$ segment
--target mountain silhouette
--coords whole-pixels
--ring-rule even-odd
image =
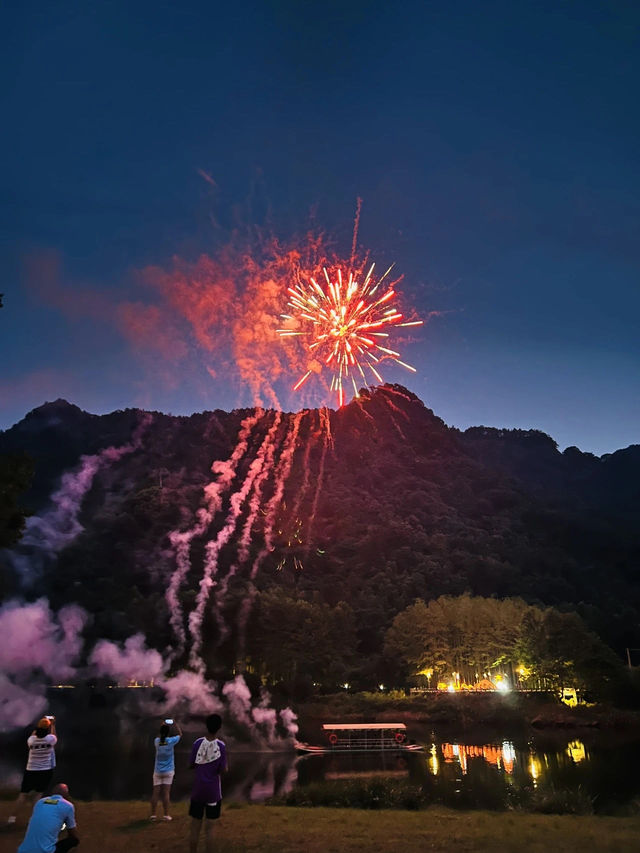
[[[622,656],[626,646],[640,648],[640,444],[598,458],[573,447],[560,452],[552,438],[542,432],[475,427],[462,431],[449,427],[413,394],[398,384],[362,390],[359,397],[337,411],[317,410],[281,414],[244,409],[175,416],[130,409],[96,417],[61,399],[42,405],[0,436],[0,453],[26,451],[36,463],[33,484],[23,500],[33,514],[21,545],[1,555],[8,594],[47,595],[54,607],[76,601],[93,614],[92,633],[119,640],[141,630],[158,649],[175,645],[175,626],[181,618],[185,629],[201,592],[207,559],[213,567],[202,613],[203,645],[217,647],[229,665],[242,648],[242,608],[258,594],[274,588],[334,608],[343,601],[354,611],[359,654],[376,654],[394,617],[417,598],[428,600],[443,595],[521,596],[528,602],[575,611]],[[189,532],[186,570],[178,585],[176,541],[169,534]],[[166,592],[175,583],[178,611],[172,614]],[[232,456],[246,422],[246,449]],[[56,536],[56,523],[68,531]],[[211,518],[198,512],[209,506]]]

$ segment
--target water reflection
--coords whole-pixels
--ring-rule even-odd
[[[293,789],[324,781],[337,785],[359,779],[404,779],[423,790],[430,801],[460,808],[502,808],[524,802],[528,794],[551,786],[559,790],[581,791],[594,800],[596,811],[613,812],[640,798],[640,741],[619,740],[594,732],[580,738],[539,734],[507,738],[439,737],[437,733],[415,725],[410,734],[425,747],[423,753],[387,753],[331,754],[299,757],[291,752],[242,752],[240,745],[230,743],[230,770],[224,781],[225,797],[231,800],[256,802],[284,795]],[[150,796],[153,759],[153,724],[126,725],[121,721],[110,728],[105,724],[62,737],[58,752],[59,778],[68,782],[77,799],[140,799]],[[3,786],[16,788],[24,768],[25,742],[21,735],[2,742],[0,770]],[[173,788],[173,799],[188,799],[192,772],[187,767],[191,734],[176,749],[176,775]]]
[[[515,757],[515,750],[513,744],[509,742],[504,742],[499,746],[487,744],[483,745],[469,745],[454,743],[442,743],[441,750],[445,762],[458,762],[463,773],[467,773],[469,758],[479,758],[509,774],[513,773]],[[434,775],[438,774],[436,769]],[[436,746],[432,744],[432,749]]]
[[[359,778],[403,776],[423,790],[431,801],[457,808],[499,809],[525,805],[536,790],[575,791],[592,800],[596,811],[604,813],[618,812],[622,808],[633,808],[633,803],[640,795],[640,779],[637,769],[640,762],[640,741],[618,740],[592,732],[588,740],[552,735],[536,735],[530,738],[497,740],[439,739],[434,732],[430,737],[417,738],[424,744],[424,752],[397,756],[393,765],[388,757],[374,754],[314,756],[303,759],[299,767],[297,785],[302,786],[315,782]]]
[[[444,763],[458,763],[463,774],[467,774],[471,759],[480,759],[509,775],[513,775],[517,763],[520,762],[528,771],[534,785],[538,781],[549,766],[548,754],[544,752],[536,752],[534,748],[518,753],[512,741],[504,741],[500,744],[485,744],[484,745],[442,742],[440,749]],[[564,752],[575,765],[588,759],[587,748],[582,740],[575,739],[568,742]],[[439,771],[438,748],[434,742],[430,747],[429,770],[436,777]]]
[[[433,777],[442,777],[441,763],[457,765],[463,777],[472,772],[477,777],[483,774],[483,765],[495,768],[502,780],[523,788],[530,784],[534,789],[546,782],[555,785],[561,781],[570,787],[572,783],[579,786],[584,780],[575,774],[571,775],[570,768],[584,762],[589,762],[589,752],[584,742],[577,738],[568,742],[564,748],[553,750],[536,748],[531,742],[519,749],[511,740],[500,743],[473,744],[458,742],[431,743],[426,767]]]
[[[587,755],[585,746],[583,742],[579,740],[572,740],[567,746],[567,753],[576,764],[586,759]]]

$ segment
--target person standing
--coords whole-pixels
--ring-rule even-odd
[[[50,787],[54,769],[56,765],[55,754],[55,748],[57,741],[55,717],[47,716],[39,720],[36,727],[27,740],[28,750],[28,758],[25,772],[22,780],[21,789],[15,804],[14,813],[8,819],[8,824],[15,824],[17,817],[23,806],[29,799],[33,800],[33,794],[38,793],[42,794]]]
[[[174,746],[180,742],[182,734],[181,728],[177,722],[167,719],[160,727],[159,737],[154,738],[156,754],[153,777],[153,788],[150,820],[155,821],[157,817],[158,800],[162,800],[164,812],[163,820],[168,821],[172,820],[169,811],[171,785],[175,774]],[[175,725],[176,735],[170,735],[171,729]]]
[[[51,795],[39,800],[34,807],[23,842],[19,847],[17,853],[65,853],[78,845],[80,841],[77,831],[74,805],[67,799],[69,792],[67,784],[61,783],[56,786]],[[67,836],[62,839],[58,838],[60,831],[66,827]]]
[[[222,796],[220,774],[228,768],[226,748],[224,742],[215,737],[223,723],[219,714],[211,714],[206,719],[207,734],[197,739],[192,746],[190,761],[190,767],[195,770],[189,812],[191,819],[189,853],[196,853],[203,817],[206,817],[205,840],[205,852],[209,853],[213,852],[213,831],[214,821],[220,817]]]

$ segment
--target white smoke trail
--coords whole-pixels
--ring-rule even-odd
[[[227,683],[223,686],[222,693],[227,702],[231,716],[233,717],[234,721],[249,728],[251,727],[251,719],[250,715],[251,707],[251,693],[244,680],[243,675],[237,675],[233,681]]]
[[[204,672],[205,665],[201,657],[202,641],[202,625],[205,609],[211,589],[215,582],[220,551],[230,538],[236,527],[244,503],[263,465],[267,449],[273,444],[273,438],[280,422],[281,414],[277,412],[272,426],[266,435],[249,469],[240,489],[231,496],[230,507],[225,525],[218,533],[216,539],[207,543],[203,577],[200,581],[200,587],[195,608],[189,615],[189,627],[191,638],[190,665],[198,672]]]
[[[130,442],[119,447],[108,447],[93,455],[82,455],[79,470],[63,474],[59,489],[51,496],[49,508],[40,516],[35,515],[27,518],[24,535],[15,550],[8,553],[9,558],[24,581],[29,582],[40,576],[48,562],[52,561],[59,552],[84,530],[78,519],[83,499],[90,489],[98,471],[118,461],[124,456],[140,448],[143,435],[154,418],[150,413],[143,413]]]
[[[269,699],[268,694],[258,706],[252,708],[251,715],[253,721],[261,734],[269,744],[273,744],[276,739],[277,711],[273,708],[266,706]]]
[[[226,701],[229,713],[235,724],[239,724],[250,731],[253,741],[273,747],[283,745],[283,740],[277,733],[278,713],[270,704],[271,698],[267,691],[262,690],[260,700],[256,706],[252,705],[251,693],[242,675],[237,675],[234,680],[226,683],[222,689],[223,696]],[[280,717],[286,732],[286,741],[290,745],[297,729],[295,723],[296,715],[291,709],[285,708],[280,713]]]
[[[219,632],[217,642],[219,646],[228,636],[230,629],[221,618],[221,611],[227,592],[230,581],[235,575],[240,567],[247,561],[249,553],[251,537],[251,532],[261,506],[262,488],[266,479],[273,469],[277,443],[274,439],[282,418],[282,412],[277,412],[276,417],[269,432],[268,441],[264,449],[264,457],[262,461],[262,466],[254,482],[253,493],[249,502],[249,511],[243,527],[238,550],[238,558],[222,581],[216,595],[215,610]]]
[[[196,524],[187,531],[175,530],[168,535],[176,553],[176,568],[170,579],[166,594],[166,599],[170,615],[170,623],[178,641],[175,655],[179,656],[183,653],[186,642],[186,634],[183,622],[183,614],[178,592],[191,566],[190,559],[190,550],[193,539],[203,534],[212,522],[221,505],[224,494],[228,489],[235,475],[238,463],[247,450],[249,437],[253,428],[263,414],[261,410],[256,410],[254,414],[247,416],[242,422],[236,446],[227,461],[214,461],[211,469],[219,478],[206,486],[204,491],[205,505],[198,510]]]
[[[273,549],[273,528],[277,511],[281,503],[285,485],[292,466],[296,443],[301,421],[305,411],[294,414],[293,423],[285,440],[282,452],[275,473],[275,489],[267,504],[264,523],[264,545],[256,557],[252,566],[249,579],[250,583],[249,593],[241,607],[238,625],[238,654],[241,659],[244,653],[246,625],[256,592],[253,583],[261,565],[265,558]]]
[[[297,724],[297,715],[288,707],[281,710],[279,714],[282,724],[289,737],[294,741],[297,736],[299,728]]]

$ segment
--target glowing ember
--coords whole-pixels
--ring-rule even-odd
[[[386,328],[423,325],[421,320],[406,320],[392,303],[395,296],[394,283],[383,285],[391,269],[378,279],[373,278],[374,264],[372,264],[362,282],[358,281],[358,273],[349,272],[347,278],[339,267],[333,279],[324,267],[324,281],[318,282],[314,277],[288,288],[289,299],[288,304],[294,313],[281,315],[287,326],[277,330],[280,337],[301,336],[307,339],[307,350],[314,358],[307,371],[293,387],[297,391],[313,372],[319,373],[325,366],[332,374],[330,390],[337,391],[339,406],[344,404],[343,383],[350,379],[357,397],[356,373],[367,382],[366,368],[371,372],[378,383],[383,381],[379,371],[380,362],[389,358],[414,373],[416,369],[400,360],[400,353],[384,345],[389,334]]]

